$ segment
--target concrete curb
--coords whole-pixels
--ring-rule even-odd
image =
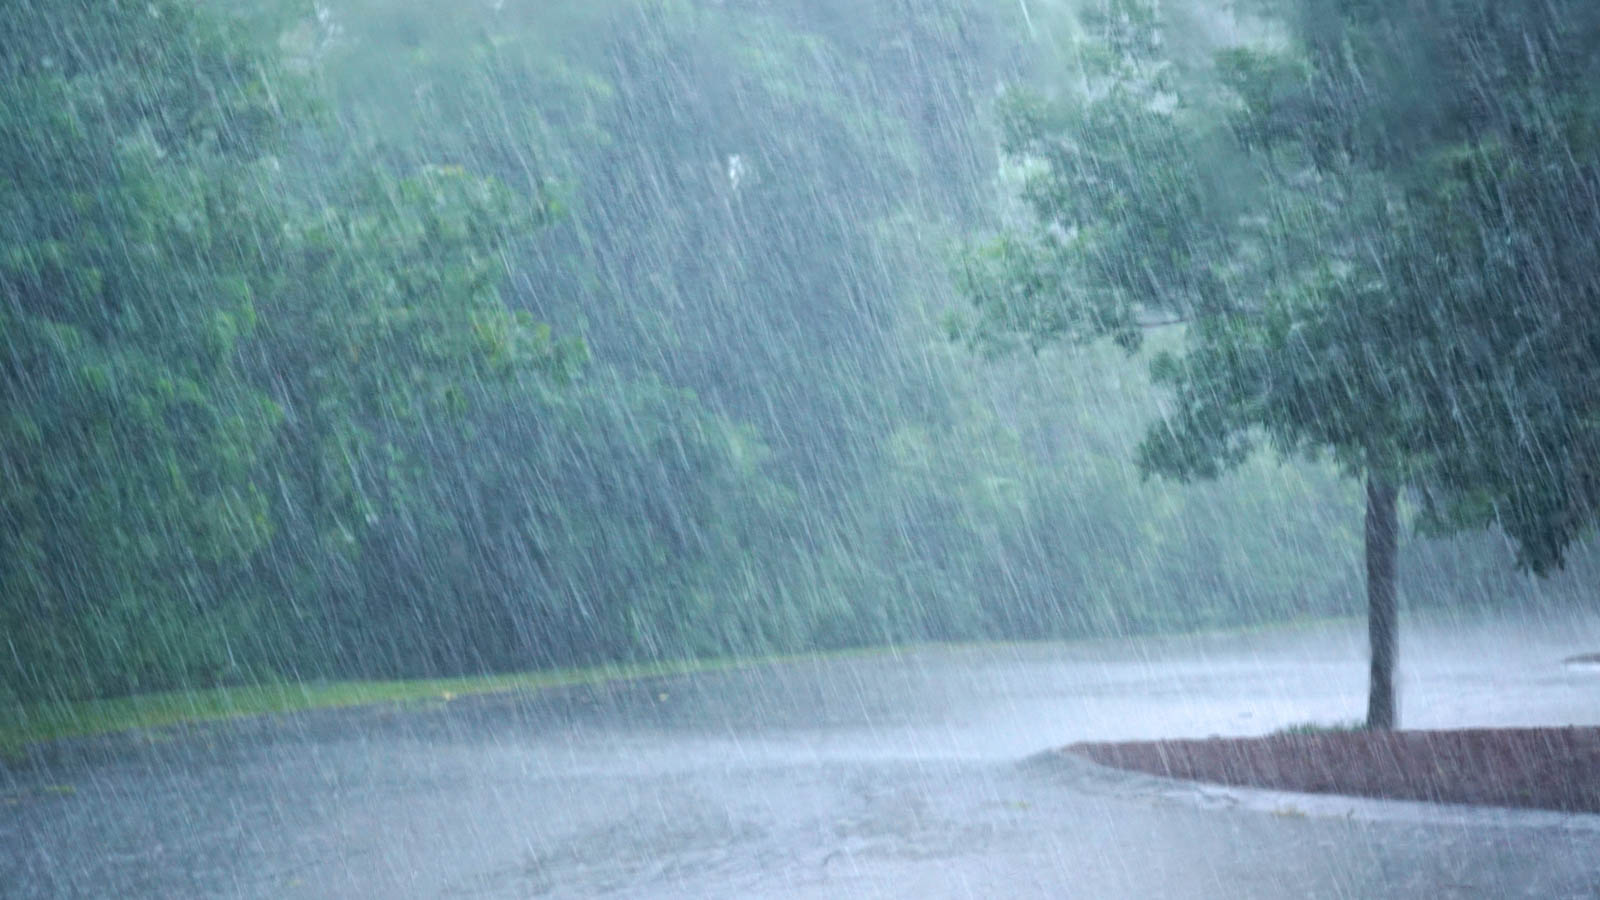
[[[1358,821],[1421,824],[1467,828],[1503,828],[1558,830],[1600,834],[1600,814],[1570,813],[1545,810],[1446,804],[1248,788],[1187,781],[1106,766],[1066,749],[1045,751],[1023,760],[1024,768],[1044,772],[1086,793],[1163,803],[1178,803],[1212,809],[1235,809],[1293,818],[1341,819]]]

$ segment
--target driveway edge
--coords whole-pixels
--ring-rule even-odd
[[[1235,809],[1293,818],[1343,819],[1358,821],[1421,824],[1479,828],[1487,827],[1575,831],[1600,834],[1600,814],[1574,813],[1531,809],[1445,804],[1327,794],[1315,794],[1187,781],[1106,766],[1064,748],[1037,753],[1021,762],[1026,769],[1045,772],[1085,792],[1160,803],[1177,803],[1211,809]]]

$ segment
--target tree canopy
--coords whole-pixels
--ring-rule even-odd
[[[1393,652],[1395,487],[1414,486],[1435,530],[1493,522],[1518,542],[1522,562],[1544,573],[1592,522],[1592,336],[1575,321],[1593,286],[1593,61],[1595,15],[1556,4],[1288,4],[1279,46],[1231,46],[1200,60],[1175,60],[1165,49],[1157,5],[1122,0],[1092,6],[1085,20],[1107,53],[1089,56],[1082,81],[1049,100],[1023,95],[1009,101],[1006,150],[1023,170],[1027,223],[968,254],[965,285],[981,316],[967,335],[978,345],[1110,339],[1133,351],[1151,328],[1181,328],[1182,352],[1159,349],[1150,367],[1170,403],[1139,449],[1141,468],[1181,479],[1212,478],[1243,463],[1260,441],[1286,456],[1327,454],[1369,482],[1368,569],[1373,614],[1375,723],[1387,724]]]

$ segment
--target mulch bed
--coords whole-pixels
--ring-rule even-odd
[[[1600,727],[1377,732],[1359,731],[1276,735],[1254,738],[1076,744],[1066,749],[1103,765],[1174,778],[1236,786],[1434,802],[1600,813]]]

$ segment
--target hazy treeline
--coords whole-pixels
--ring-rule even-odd
[[[0,699],[95,695],[253,678],[472,672],[628,658],[841,646],[899,640],[1079,635],[1263,621],[1355,609],[1360,543],[1357,490],[1328,465],[1252,462],[1226,480],[1185,490],[1142,480],[1133,452],[1161,400],[1139,364],[1106,349],[992,359],[945,335],[940,317],[965,303],[951,276],[962,240],[1007,220],[1016,176],[1000,153],[999,89],[1074,77],[1081,54],[1106,52],[1067,7],[988,0],[483,2],[460,7],[410,0],[118,4],[13,0],[0,30],[0,550]],[[1513,574],[1494,536],[1478,536],[1410,553],[1412,601],[1442,605],[1515,599],[1540,588]]]

